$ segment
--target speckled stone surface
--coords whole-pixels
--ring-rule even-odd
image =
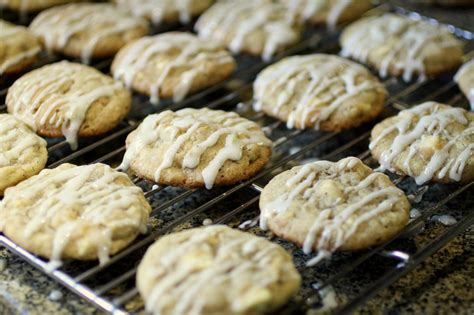
[[[5,249],[0,249],[0,314],[96,314],[101,314],[91,306],[78,298],[73,294],[59,285],[55,283],[31,266]]]
[[[474,314],[474,227],[453,240],[441,250],[430,257],[411,272],[397,281],[363,306],[357,313],[364,314]],[[0,249],[0,314],[101,314],[96,309],[44,275],[5,249]],[[317,294],[311,284],[317,279],[323,281],[336,272],[343,266],[353,261],[364,253],[344,254],[335,255],[332,261],[310,269],[304,267],[304,262],[309,258],[301,253],[300,249],[255,228],[252,232],[270,238],[283,246],[294,255],[297,265],[305,280],[305,284],[300,295],[296,300],[301,303],[312,304],[301,300],[305,297]],[[380,275],[381,270],[387,270],[390,266],[386,259],[377,258],[371,261],[368,265],[343,279],[333,287],[336,294],[335,303],[339,304],[349,300],[356,294],[358,289]],[[157,226],[173,220],[176,216],[183,215],[219,193],[219,190],[210,193],[193,194],[185,203],[177,203],[173,207],[160,212],[151,224]],[[450,10],[422,6],[412,8],[423,14],[439,17],[444,21],[458,21],[460,26],[474,31],[474,9]],[[448,228],[437,222],[428,222],[422,231],[395,244],[394,248],[414,252]],[[436,214],[449,214],[459,219],[473,208],[474,200],[474,189],[463,193],[461,198],[442,207]],[[189,222],[176,228],[176,230],[200,225],[207,218],[215,220],[231,209],[235,209],[241,203],[237,202],[227,202],[199,215]],[[349,131],[339,137],[339,141],[319,147],[300,158],[321,157],[351,140],[358,134],[369,129],[370,126],[357,131]],[[428,207],[450,188],[442,185],[434,185],[423,199],[421,209]],[[298,139],[302,143],[291,143],[274,154],[275,159],[287,155],[307,141],[312,141],[321,134],[310,133],[306,139],[304,135]],[[235,227],[247,220],[255,218],[258,213],[257,207],[251,207],[228,223]],[[170,199],[183,190],[168,190],[153,197],[153,206]],[[248,200],[256,194],[246,189],[242,200]],[[353,154],[357,154],[365,150],[367,143],[363,141]],[[288,130],[276,130],[272,136],[276,139]],[[308,314],[321,314],[321,308],[308,311]],[[462,106],[467,106],[467,102],[463,101]],[[262,183],[270,178],[262,178]],[[115,273],[120,274],[119,268]],[[446,95],[446,99],[452,96]]]

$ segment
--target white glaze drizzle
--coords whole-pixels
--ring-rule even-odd
[[[389,148],[381,154],[379,161],[381,170],[389,170],[393,171],[393,160],[403,152],[408,149],[408,157],[404,165],[409,176],[414,177],[417,184],[420,185],[430,180],[437,175],[440,179],[446,176],[453,180],[458,181],[461,179],[464,168],[474,149],[474,144],[469,144],[458,154],[454,155],[450,153],[451,148],[457,144],[461,139],[469,137],[474,134],[474,121],[469,121],[466,117],[467,112],[464,109],[440,105],[434,102],[427,102],[406,110],[399,113],[400,119],[393,125],[387,128],[376,138],[371,141],[369,147],[372,151],[378,144],[381,141],[394,132],[396,132],[395,138],[393,139]],[[429,158],[426,168],[418,174],[414,174],[410,167],[410,160],[419,151],[419,147],[424,135],[429,135],[434,137],[447,138],[442,148],[438,149],[435,148],[433,155]],[[461,133],[453,135],[448,133],[446,127],[452,123],[457,123],[466,127]]]
[[[2,75],[6,70],[15,65],[19,63],[25,59],[30,58],[37,55],[41,50],[39,47],[35,47],[25,51],[21,52],[14,55],[2,61],[0,65],[0,75]]]
[[[340,16],[341,16],[344,11],[350,5],[353,0],[340,0],[335,2],[331,8],[327,18],[327,24],[330,29],[334,29],[336,26]]]
[[[116,182],[120,177],[129,181],[126,174],[115,171],[106,165],[102,165],[103,169],[102,177],[94,175],[98,170],[98,164],[65,168],[60,171],[50,170],[43,171],[40,175],[46,172],[54,173],[47,176],[35,176],[23,182],[15,188],[22,197],[33,202],[31,206],[32,211],[28,212],[29,220],[24,229],[24,238],[34,237],[37,232],[46,227],[57,225],[59,213],[73,207],[79,216],[61,223],[55,228],[54,237],[52,241],[52,252],[50,262],[48,266],[49,272],[60,266],[63,250],[74,237],[78,237],[77,232],[82,231],[84,226],[88,226],[88,233],[94,233],[90,237],[97,241],[97,250],[101,265],[108,260],[108,255],[112,242],[112,230],[124,228],[138,229],[142,233],[146,231],[146,224],[149,209],[133,206],[143,193],[139,187],[133,186],[125,186]],[[132,208],[135,214],[124,218],[114,219],[116,215],[124,216],[118,213],[131,211]],[[7,203],[16,195],[12,192],[3,199]],[[44,194],[43,198],[35,198],[40,192]],[[96,230],[90,229],[91,224]]]
[[[220,138],[225,138],[225,144],[201,171],[206,188],[211,189],[220,169],[226,161],[237,161],[241,159],[245,147],[252,144],[271,146],[271,141],[265,137],[264,133],[255,129],[257,125],[255,123],[242,118],[235,113],[205,109],[195,110],[197,109],[186,108],[176,112],[168,111],[148,116],[139,127],[134,140],[127,149],[122,164],[118,167],[123,170],[127,170],[131,162],[139,154],[142,149],[155,143],[161,138],[173,139],[172,145],[169,146],[161,158],[162,160],[154,175],[155,181],[159,181],[162,171],[172,166],[175,162],[175,158],[178,151],[183,149],[183,144],[188,141],[195,131],[199,128],[206,125],[222,125],[201,142],[195,144],[187,150],[181,163],[184,169],[195,169],[201,164],[201,158],[208,149],[216,145]]]
[[[292,43],[298,39],[298,33],[291,22],[285,16],[286,12],[283,6],[267,1],[260,1],[244,0],[242,1],[226,1],[218,2],[205,12],[197,22],[195,27],[200,37],[218,40],[223,37],[232,34],[232,39],[227,47],[234,53],[240,53],[245,41],[250,34],[259,30],[264,33],[262,56],[263,61],[269,61],[278,49]]]
[[[46,147],[46,141],[38,136],[25,125],[21,122],[16,120],[13,116],[6,114],[0,114],[0,168],[12,165],[13,161],[22,161],[22,157],[25,152],[35,146],[41,147]]]
[[[143,19],[131,16],[115,7],[111,4],[73,4],[44,11],[36,17],[30,26],[31,31],[44,39],[46,49],[52,51],[56,49],[63,49],[73,37],[80,33],[88,33],[93,25],[94,32],[85,44],[81,52],[81,58],[83,63],[89,63],[96,46],[102,40],[110,36],[132,30],[138,27],[146,27],[146,23]]]
[[[420,79],[423,80],[425,75],[425,58],[428,50],[431,45],[435,45],[439,47],[451,47],[460,46],[460,42],[443,27],[438,26],[434,26],[424,21],[416,21],[404,16],[392,14],[386,14],[382,16],[369,18],[357,23],[346,30],[351,35],[343,36],[341,56],[352,57],[362,62],[366,63],[370,53],[387,45],[388,41],[395,43],[386,52],[381,62],[379,72],[381,77],[386,77],[390,67],[403,73],[402,77],[406,81],[410,81],[414,74],[418,74]],[[361,26],[358,24],[365,23]]]
[[[136,0],[132,1],[128,0],[116,0],[117,5],[121,8],[131,11],[133,15],[142,17],[151,16],[151,21],[155,24],[160,24],[165,16],[174,12],[178,12],[180,22],[183,24],[187,24],[191,22],[192,16],[191,7],[193,0]]]
[[[298,56],[286,58],[259,74],[254,84],[254,109],[258,111],[262,110],[264,100],[270,95],[280,93],[271,111],[276,115],[289,103],[297,103],[290,111],[287,122],[288,127],[304,128],[309,119],[317,130],[321,122],[326,121],[341,105],[345,101],[365,91],[373,90],[386,93],[382,84],[375,79],[367,80],[359,79],[371,77],[370,73],[362,66],[340,57],[321,54],[314,55]],[[309,81],[302,94],[297,92],[296,85]],[[341,83],[342,87],[334,88]],[[293,101],[294,97],[298,97],[297,101]]]
[[[48,77],[36,75],[28,75],[15,82],[15,88],[10,90],[11,96],[15,101],[10,112],[34,129],[38,128],[37,124],[50,124],[57,128],[61,127],[63,134],[73,149],[77,148],[77,134],[91,105],[97,100],[103,97],[111,96],[125,87],[119,82],[114,82],[111,78],[109,83],[103,79],[107,77],[96,70],[82,65],[62,61],[58,63],[46,66],[35,71],[45,71],[48,67]],[[90,80],[103,81],[92,89],[84,89],[80,86],[64,95],[60,88],[67,84],[79,84],[74,82],[80,77],[80,82],[86,82]],[[89,70],[88,76],[82,78],[83,70]]]
[[[180,74],[180,78],[174,90],[173,100],[177,102],[184,99],[192,85],[194,79],[203,69],[195,66],[205,59],[211,63],[224,64],[233,62],[232,56],[215,43],[200,39],[190,33],[171,32],[155,36],[141,38],[134,43],[128,50],[124,57],[115,63],[114,76],[117,80],[122,80],[128,87],[132,87],[133,81],[137,74],[150,67],[151,60],[161,54],[165,54],[170,51],[174,51],[179,50],[179,54],[162,69],[155,83],[151,85],[149,93],[151,102],[155,105],[159,103],[160,88],[173,69],[182,68],[190,68]]]
[[[335,208],[341,205],[342,201],[339,197],[327,207],[321,210],[307,234],[303,244],[303,251],[308,255],[315,247],[319,250],[317,256],[307,262],[307,266],[312,266],[324,259],[330,257],[332,253],[342,246],[357,230],[360,225],[385,212],[390,211],[403,193],[397,187],[386,187],[372,192],[364,196],[355,203],[349,204],[336,212]],[[289,178],[285,184],[290,191],[279,196],[272,202],[266,204],[261,208],[260,227],[265,230],[268,228],[268,219],[276,215],[286,212],[290,207],[295,198],[302,195],[306,200],[308,204],[316,203],[318,185],[313,183],[319,174],[325,173],[324,180],[330,179],[345,171],[349,171],[361,162],[358,158],[348,157],[336,163],[325,161],[318,161],[301,166],[296,174]],[[371,186],[379,176],[386,176],[381,173],[374,172],[356,185],[345,187],[344,194],[357,191]],[[353,216],[356,216],[348,229],[342,229],[343,223]],[[362,209],[378,199],[383,199],[366,210]],[[315,238],[319,238],[317,244]]]
[[[464,64],[463,65],[458,71],[454,77],[454,81],[459,84],[461,77],[466,76],[470,76],[469,81],[471,85],[470,89],[465,94],[469,101],[471,106],[471,110],[474,111],[474,58],[468,62]]]
[[[242,253],[247,256],[251,255],[251,259],[245,261],[241,260],[227,259],[219,264],[214,264],[207,268],[185,268],[186,265],[178,269],[183,255],[197,246],[202,247],[206,254],[212,250],[211,246],[205,244],[208,240],[217,236],[220,230],[213,227],[203,228],[200,233],[176,245],[174,249],[169,251],[160,258],[161,270],[165,269],[174,271],[159,275],[160,279],[154,286],[147,298],[145,306],[146,311],[155,314],[160,314],[168,308],[170,314],[184,314],[195,315],[202,314],[202,310],[205,305],[196,298],[201,288],[205,285],[219,284],[230,279],[247,279],[251,270],[264,269],[274,260],[278,249],[276,244],[270,244],[264,239],[256,237],[241,237],[224,241],[220,240],[214,255],[216,260],[222,260],[219,256],[224,256],[230,253]],[[276,275],[272,277],[263,271],[254,274],[252,284],[261,288],[265,288],[279,280]],[[236,293],[246,291],[240,286],[245,285],[248,281],[232,281],[232,286],[229,290]],[[238,313],[246,307],[237,300],[232,302],[231,311]],[[180,296],[178,300],[162,298],[164,294],[173,290],[173,296]],[[236,298],[232,295],[231,299]]]
[[[22,61],[27,58],[30,58],[38,54],[41,50],[38,45],[33,45],[37,47],[32,47],[26,50],[16,53],[13,55],[0,61],[0,75],[2,75],[6,70]],[[12,37],[21,36],[19,33],[26,32],[26,28],[18,26],[13,25],[2,21],[0,21],[0,41],[6,41]]]
[[[421,216],[421,214],[420,210],[416,209],[417,208],[412,208],[410,211],[410,219],[413,220],[414,220]]]
[[[337,294],[333,286],[329,285],[322,287],[323,282],[317,282],[312,285],[318,292],[321,298],[321,304],[322,304],[320,308],[318,308],[316,314],[324,314],[332,310],[336,309],[339,305]]]
[[[453,216],[449,215],[435,215],[430,218],[431,221],[437,222],[446,226],[451,226],[457,223],[457,221]]]
[[[325,0],[321,1],[307,0],[286,0],[284,2],[288,9],[288,14],[291,21],[293,21],[298,16],[304,21],[310,20],[312,18],[320,12],[327,7],[328,11],[326,23],[329,28],[332,29],[336,26],[340,17],[345,10],[354,0]]]

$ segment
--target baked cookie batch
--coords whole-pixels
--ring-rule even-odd
[[[113,58],[109,76],[90,66],[72,61],[61,61],[43,66],[20,76],[9,89],[6,99],[7,114],[0,115],[0,231],[32,253],[49,259],[48,269],[58,268],[64,259],[97,260],[102,264],[145,232],[151,209],[142,190],[131,181],[126,171],[162,186],[210,189],[251,179],[266,166],[271,157],[273,144],[258,124],[229,111],[188,108],[148,115],[127,137],[124,159],[116,170],[105,164],[83,165],[63,164],[53,169],[46,168],[48,156],[46,139],[64,137],[76,150],[78,138],[103,135],[116,127],[130,113],[132,101],[131,89],[150,97],[150,102],[158,107],[162,98],[180,102],[189,95],[224,81],[238,68],[232,54],[249,53],[269,62],[275,55],[299,41],[305,23],[330,26],[354,20],[370,8],[370,1],[204,0],[116,0],[109,3],[75,3],[64,0],[2,0],[0,4],[14,11],[41,11],[28,28],[0,21],[0,77],[28,71],[44,50],[80,60],[84,64],[105,57]],[[274,177],[262,190],[260,200],[260,227],[301,247],[305,254],[317,253],[306,264],[311,267],[335,252],[361,250],[383,243],[399,233],[409,221],[410,203],[403,192],[381,170],[412,177],[419,186],[427,182],[453,183],[474,181],[474,114],[468,110],[434,102],[424,102],[379,122],[372,130],[369,150],[381,166],[376,172],[353,156],[336,162],[318,161],[291,168]],[[372,121],[382,112],[388,94],[382,82],[365,67],[347,57],[375,68],[381,77],[400,76],[407,82],[456,70],[462,63],[463,43],[442,27],[394,14],[362,18],[345,28],[340,36],[341,56],[318,53],[284,58],[260,71],[253,85],[253,108],[286,123],[288,128],[311,129],[336,132]],[[264,239],[219,224],[175,233],[160,238],[149,248],[137,270],[137,287],[150,314],[257,314],[275,311],[298,293],[302,279],[285,249]],[[454,78],[468,99],[474,105],[474,60],[462,65]],[[150,24],[190,23],[194,18],[196,35],[188,32],[171,32],[148,36]]]

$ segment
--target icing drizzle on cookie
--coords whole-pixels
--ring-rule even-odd
[[[186,149],[186,152],[179,163],[183,169],[195,169],[202,166],[201,174],[207,189],[211,189],[220,169],[226,161],[237,161],[241,159],[246,146],[255,144],[265,146],[272,146],[271,142],[264,134],[255,123],[241,117],[235,113],[216,110],[187,108],[174,112],[168,110],[159,114],[149,115],[138,128],[134,139],[127,149],[119,169],[127,170],[131,161],[137,157],[144,148],[156,145],[159,140],[169,142],[170,146],[166,149],[163,155],[158,157],[161,161],[154,174],[155,181],[159,182],[162,172],[176,163],[175,159],[178,151]],[[191,147],[183,145],[200,129],[210,126],[214,130],[199,143],[195,138]],[[219,149],[205,167],[201,165],[201,159],[207,150],[217,146]],[[223,145],[218,144],[219,139],[225,139]]]
[[[9,104],[9,111],[19,119],[26,123],[35,130],[45,125],[51,125],[56,128],[61,127],[63,134],[73,149],[77,149],[77,134],[91,105],[102,97],[110,97],[124,88],[120,82],[116,82],[94,69],[83,65],[63,61],[55,64],[45,66],[28,74],[17,80],[9,91],[8,99],[14,100]],[[84,88],[83,85],[94,81],[98,83],[95,87]],[[45,75],[36,75],[39,71],[44,72]]]
[[[77,35],[83,33],[89,33],[89,38],[81,51],[81,58],[83,63],[89,63],[95,49],[100,41],[110,36],[120,34],[134,29],[138,27],[146,27],[146,21],[140,18],[128,15],[111,4],[91,4],[81,3],[62,6],[44,11],[35,18],[30,26],[31,31],[44,39],[45,46],[49,51],[62,50]]]
[[[439,49],[439,47],[460,47],[461,43],[444,27],[434,26],[424,21],[416,21],[400,15],[390,14],[386,14],[382,16],[368,18],[355,23],[347,29],[342,35],[342,48],[341,55],[345,57],[352,57],[362,62],[367,63],[370,59],[369,54],[374,51],[382,51],[381,49],[391,43],[390,49],[384,49],[385,52],[379,66],[379,72],[381,77],[386,77],[391,69],[396,72],[402,72],[402,76],[405,81],[411,81],[415,74],[419,75],[419,79],[424,79],[425,73],[425,59],[430,49]]]
[[[202,40],[195,36],[189,33],[170,32],[164,34],[142,38],[126,49],[124,57],[120,59],[116,59],[113,72],[116,79],[121,80],[125,83],[127,87],[131,87],[136,76],[146,70],[157,56],[172,52],[179,51],[179,53],[163,67],[158,74],[158,79],[150,87],[150,101],[154,104],[158,104],[160,99],[159,97],[161,88],[166,79],[175,71],[179,69],[184,69],[173,91],[173,100],[176,102],[181,101],[188,93],[196,76],[204,70],[205,64],[203,61],[207,61],[211,63],[224,64],[234,62],[232,56],[218,45],[210,41]]]
[[[14,54],[6,58],[0,60],[0,76],[4,73],[11,67],[19,63],[25,59],[30,58],[37,55],[41,50],[40,46],[35,42],[33,46],[27,49]],[[0,41],[4,41],[7,42],[9,38],[13,38],[19,36],[27,30],[24,27],[16,26],[6,22],[0,21]]]
[[[287,122],[289,128],[296,127],[302,129],[309,123],[318,129],[321,122],[326,121],[346,101],[366,91],[376,91],[386,94],[384,86],[362,66],[340,57],[321,54],[298,56],[286,58],[263,71],[257,78],[254,84],[254,108],[258,111],[262,110],[265,101],[269,95],[278,94],[278,97],[270,110],[277,117],[281,111],[289,111]],[[295,87],[305,84],[303,89]],[[292,108],[287,109],[288,105]]]
[[[227,302],[232,303],[231,312],[240,312],[247,307],[239,297],[245,290],[243,286],[248,285],[249,274],[252,274],[252,285],[264,288],[273,285],[283,277],[296,277],[293,270],[287,270],[287,275],[273,274],[275,267],[269,269],[268,266],[280,263],[281,250],[277,245],[269,242],[262,238],[244,234],[240,235],[233,231],[226,231],[221,227],[215,226],[201,229],[190,237],[177,244],[173,249],[166,252],[159,260],[160,266],[151,270],[153,279],[159,279],[146,298],[146,311],[157,314],[170,309],[169,314],[201,314],[204,304],[197,297],[203,286],[211,283],[218,284],[231,279],[241,279],[241,281],[231,281],[232,285],[226,294]],[[198,247],[203,249],[208,267],[191,268],[182,262],[183,255],[194,250]],[[162,298],[165,294],[173,291],[173,296],[180,295],[175,305],[170,305],[170,299]],[[242,257],[237,259],[223,259],[231,255],[235,257]],[[235,237],[226,236],[226,233],[235,233]],[[277,268],[274,272],[281,272]],[[212,258],[206,258],[212,254]]]
[[[295,198],[304,198],[306,204],[311,205],[323,202],[320,194],[324,194],[324,203],[306,236],[303,245],[303,250],[307,255],[314,249],[318,249],[318,255],[306,264],[313,265],[328,257],[348,241],[356,232],[360,225],[371,220],[377,216],[392,209],[395,203],[403,196],[403,192],[394,186],[390,186],[375,190],[362,197],[355,202],[347,204],[345,195],[369,187],[380,177],[387,176],[382,173],[374,172],[353,186],[343,186],[338,183],[337,176],[344,172],[349,172],[358,165],[363,163],[355,157],[348,157],[336,163],[327,161],[318,161],[306,164],[298,169],[296,173],[287,180],[285,184],[289,191],[279,196],[273,202],[261,205],[260,226],[264,230],[268,229],[268,218],[287,212]],[[344,227],[344,223],[351,217],[351,223],[349,227]]]
[[[474,149],[474,143],[469,143],[460,148],[455,148],[474,135],[474,121],[467,118],[467,111],[461,108],[457,108],[433,102],[427,102],[400,112],[397,117],[399,118],[395,123],[384,130],[370,143],[369,148],[372,150],[389,136],[395,133],[395,137],[391,142],[389,148],[382,153],[379,162],[382,170],[387,169],[393,171],[394,159],[403,152],[408,151],[408,155],[404,163],[404,167],[408,175],[414,177],[417,184],[420,185],[430,180],[435,176],[441,179],[446,176],[455,181],[461,180],[464,168]],[[412,159],[417,154],[421,154],[428,162],[426,168],[417,174],[410,167]],[[449,132],[448,127],[452,124],[459,124],[464,127],[462,131]],[[453,147],[458,154],[449,154]]]
[[[233,53],[240,53],[245,44],[244,43],[253,32],[262,32],[264,37],[262,45],[263,47],[261,56],[264,61],[269,61],[277,51],[277,50],[294,42],[298,39],[299,35],[297,29],[286,17],[286,13],[284,6],[264,1],[242,0],[244,1],[226,1],[218,2],[205,12],[197,22],[195,27],[200,37],[223,41],[224,37],[231,36],[232,38],[228,46]]]
[[[285,3],[288,7],[289,11],[288,13],[291,20],[293,20],[297,17],[300,16],[303,21],[311,20],[311,19],[328,5],[329,9],[326,22],[328,27],[332,29],[336,26],[339,19],[342,14],[346,9],[354,0],[347,0],[325,1],[301,0],[286,0]]]
[[[472,77],[473,78],[468,80],[473,83],[470,83],[471,85],[470,89],[465,94],[469,101],[471,106],[471,110],[474,111],[474,57],[473,59],[463,65],[458,71],[454,77],[454,81],[459,84],[461,79],[461,77],[468,76]]]
[[[117,5],[122,8],[129,10],[136,16],[142,16],[140,17],[151,16],[151,21],[155,24],[160,24],[166,16],[178,11],[180,23],[187,24],[191,22],[192,16],[191,8],[193,0],[136,0],[132,1],[128,0],[116,0]]]
[[[5,197],[3,202],[7,204],[19,194],[23,200],[28,200],[32,203],[27,210],[28,221],[24,229],[24,238],[28,239],[49,229],[54,229],[51,244],[52,249],[48,269],[52,271],[61,265],[61,260],[65,247],[83,237],[90,237],[96,245],[96,249],[101,265],[107,261],[112,247],[112,234],[118,229],[132,229],[144,233],[146,229],[146,223],[150,209],[139,205],[140,199],[144,199],[142,190],[131,183],[127,175],[113,170],[109,166],[101,164],[95,164],[83,166],[74,166],[70,164],[65,164],[56,169],[43,171],[39,174],[21,183],[10,191]],[[5,213],[7,217],[3,219],[8,223],[8,218],[11,214]],[[130,183],[130,185],[123,184],[123,182]],[[87,232],[87,236],[82,235]]]
[[[24,155],[30,150],[36,146],[46,148],[47,142],[38,136],[24,124],[16,119],[12,116],[7,114],[0,114],[0,146],[1,150],[0,159],[0,168],[3,167],[12,166],[13,161],[20,161],[24,162]],[[29,153],[33,155],[33,152]]]

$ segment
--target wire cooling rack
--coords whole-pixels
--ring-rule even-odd
[[[275,175],[296,165],[315,159],[336,160],[348,156],[356,156],[372,167],[377,167],[368,150],[370,130],[376,121],[355,129],[339,132],[323,132],[312,130],[288,130],[283,123],[252,110],[252,84],[257,73],[267,65],[255,57],[237,56],[238,69],[231,78],[217,85],[195,94],[180,102],[163,101],[159,106],[151,106],[147,97],[137,94],[133,95],[133,110],[127,119],[106,136],[80,140],[78,151],[71,151],[64,139],[48,139],[49,160],[47,167],[53,168],[63,163],[87,164],[99,162],[117,166],[125,151],[124,141],[128,133],[136,128],[141,120],[149,114],[169,109],[174,110],[186,107],[204,107],[235,111],[241,115],[258,123],[275,143],[274,154],[265,169],[251,179],[230,187],[215,188],[209,191],[202,189],[187,189],[159,186],[132,176],[133,182],[143,188],[146,197],[153,208],[148,232],[103,265],[92,262],[66,261],[60,269],[47,273],[45,260],[28,252],[1,234],[0,243],[38,269],[102,311],[115,314],[143,313],[143,303],[135,286],[135,276],[138,264],[148,246],[162,235],[188,228],[201,226],[205,223],[224,224],[265,237],[282,245],[293,255],[296,265],[303,277],[303,286],[300,292],[280,313],[287,314],[330,308],[332,312],[339,314],[350,313],[413,269],[474,223],[473,200],[471,196],[473,183],[462,185],[433,184],[417,186],[412,179],[389,174],[395,184],[406,192],[414,208],[419,209],[419,215],[413,218],[404,230],[387,242],[369,250],[355,253],[336,253],[330,260],[308,268],[304,263],[312,257],[303,254],[299,248],[258,228],[258,199],[263,186]],[[404,83],[395,78],[384,79],[383,83],[391,95],[379,120],[394,115],[399,111],[428,100],[432,100],[467,108],[468,104],[452,79],[453,73],[422,82]],[[339,31],[330,32],[322,28],[308,27],[301,42],[278,55],[271,63],[290,55],[320,52],[334,54],[339,52],[338,39]],[[438,21],[404,9],[384,4],[366,14],[381,14],[388,11],[395,11],[415,19],[428,19],[432,24]],[[474,55],[474,37],[471,32],[449,25],[449,30],[466,41],[466,60]],[[452,215],[457,220],[454,225],[444,226],[432,221],[434,215],[441,213]],[[4,104],[5,94],[15,78],[0,80],[0,104]],[[25,24],[30,18],[3,11],[2,18]],[[35,67],[61,60],[65,57],[44,54]],[[108,74],[111,60],[102,60],[91,65]],[[154,33],[173,30],[191,31],[191,26],[153,29]],[[6,105],[0,105],[0,112],[6,111]]]

